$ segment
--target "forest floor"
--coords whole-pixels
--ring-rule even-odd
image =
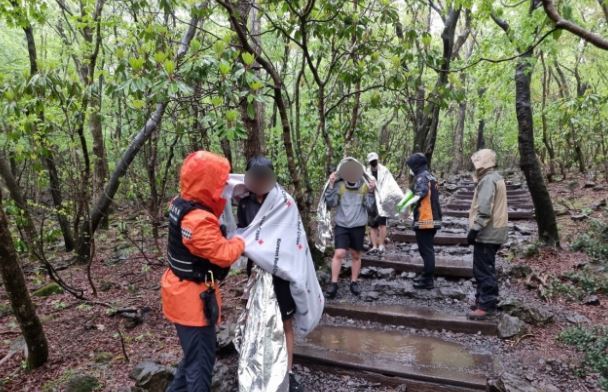
[[[148,359],[172,366],[179,362],[181,353],[174,327],[162,317],[158,282],[164,269],[153,240],[128,240],[116,227],[112,227],[96,237],[97,253],[90,272],[98,294],[93,297],[84,266],[73,265],[61,271],[61,276],[74,287],[85,289],[88,301],[78,300],[66,292],[33,298],[50,344],[50,361],[39,369],[30,372],[23,367],[23,342],[4,290],[0,290],[0,391],[46,391],[65,390],[70,379],[86,374],[95,377],[101,391],[128,391],[136,384],[128,376],[136,365]],[[570,385],[578,385],[581,391],[599,391],[599,375],[593,371],[584,372],[584,354],[572,346],[560,342],[557,338],[564,330],[579,324],[586,328],[608,324],[608,297],[600,292],[590,299],[585,291],[564,276],[580,272],[593,263],[585,253],[572,251],[569,246],[581,234],[590,230],[590,222],[594,219],[608,220],[606,207],[595,210],[588,208],[608,198],[608,185],[587,189],[583,183],[566,181],[549,185],[556,208],[569,210],[558,218],[563,245],[561,250],[540,249],[534,245],[512,252],[511,265],[526,265],[532,268],[519,279],[510,279],[511,290],[522,300],[540,301],[554,312],[554,322],[546,326],[533,327],[522,337],[504,342],[502,362],[510,363],[509,370],[518,369],[522,376],[532,380],[539,371],[551,377],[554,385],[567,378]],[[332,374],[321,370],[313,372],[308,368],[297,367],[308,390],[379,390],[376,384],[342,374]],[[232,275],[223,283],[224,313],[229,325],[235,320],[243,306],[242,297],[245,278],[241,275]],[[49,283],[41,271],[26,263],[24,267],[32,292]],[[47,255],[55,266],[70,264],[69,256],[59,253]],[[125,222],[134,237],[136,229],[145,225],[135,219]],[[114,313],[117,309],[133,311],[135,319]]]

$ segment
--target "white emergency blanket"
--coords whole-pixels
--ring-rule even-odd
[[[378,163],[378,175],[375,196],[379,216],[390,218],[398,216],[398,212],[396,210],[396,206],[404,197],[404,193],[401,189],[389,170],[384,166]],[[366,172],[369,177],[373,178],[371,167],[368,167]]]
[[[273,278],[271,274],[254,266],[247,290],[249,296],[246,308],[239,318],[234,343],[239,354],[238,369],[239,392],[282,392],[288,390],[288,358],[284,331],[279,308],[274,289]]]
[[[298,336],[304,336],[311,332],[317,325],[322,315],[324,307],[324,297],[318,281],[310,251],[305,230],[295,201],[278,183],[266,197],[259,211],[249,226],[243,229],[236,229],[235,233],[241,236],[245,241],[245,256],[253,260],[258,267],[271,274],[290,282],[290,290],[296,306],[296,312],[294,316],[295,331]],[[244,188],[243,175],[230,175],[229,184],[234,186],[233,197],[242,194]],[[224,221],[229,222],[235,219],[224,216]]]

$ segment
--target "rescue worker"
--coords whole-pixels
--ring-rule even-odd
[[[500,245],[506,242],[508,234],[508,216],[506,184],[502,176],[495,170],[496,164],[496,153],[489,149],[482,149],[473,154],[471,159],[475,169],[476,186],[469,214],[469,230],[467,238],[469,245],[474,245],[473,262],[473,272],[477,284],[475,304],[469,313],[468,318],[474,320],[483,320],[493,316],[497,307],[499,291],[495,266],[495,257]]]
[[[332,259],[331,274],[331,281],[325,295],[330,299],[335,298],[338,292],[338,280],[343,260],[349,250],[352,262],[350,290],[353,295],[358,296],[362,293],[358,283],[359,274],[361,269],[361,252],[364,248],[365,231],[368,220],[368,213],[375,212],[376,207],[374,194],[375,180],[370,181],[369,186],[361,176],[357,179],[346,179],[338,178],[337,172],[330,174],[328,187],[325,193],[325,201],[328,208],[336,208],[334,233],[335,237],[335,251]]]
[[[263,156],[255,156],[249,160],[246,167],[245,182],[250,194],[239,201],[237,212],[237,227],[242,228],[249,226],[259,211],[266,197],[276,183],[276,179],[272,162],[267,158]],[[294,392],[303,391],[292,372],[294,345],[295,340],[293,320],[296,310],[296,305],[291,293],[289,281],[273,276],[274,289],[281,315],[286,341],[288,357],[289,385],[289,391]],[[254,261],[250,259],[247,266],[248,276],[250,273]]]
[[[385,242],[387,234],[387,213],[379,208],[378,215],[370,219],[370,233],[372,248],[366,253],[370,255],[383,255],[385,251]],[[377,153],[373,152],[368,154],[367,159],[369,165],[367,169],[367,174],[375,179],[379,191],[383,191],[382,184],[390,181],[394,181],[392,174],[385,166],[379,163],[379,157]],[[378,200],[378,205],[382,206],[382,200]],[[377,195],[382,198],[381,194]]]
[[[435,258],[434,243],[434,238],[437,231],[441,226],[441,222],[442,216],[439,201],[439,193],[436,179],[429,171],[425,155],[421,153],[415,153],[407,159],[406,164],[410,169],[410,173],[413,177],[413,181],[411,189],[413,196],[405,206],[406,216],[409,216],[410,209],[413,210],[413,228],[415,232],[418,249],[424,263],[423,273],[414,278],[414,287],[418,289],[434,289]]]
[[[197,151],[187,156],[183,163],[180,174],[180,195],[172,201],[170,206],[167,254],[169,266],[161,278],[161,292],[163,313],[168,320],[174,323],[183,353],[183,358],[167,391],[190,391],[205,392],[210,391],[216,348],[216,323],[220,320],[221,298],[217,283],[226,276],[230,266],[238,259],[244,250],[245,244],[242,238],[225,239],[219,220],[227,201],[223,193],[231,169],[227,159],[206,151]]]

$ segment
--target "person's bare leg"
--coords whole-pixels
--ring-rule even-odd
[[[379,230],[375,228],[370,228],[370,236],[373,249],[374,248],[378,248],[381,243],[379,241]]]
[[[285,334],[287,348],[288,358],[288,370],[291,372],[293,364],[294,342],[295,341],[294,337],[293,320],[289,319],[290,320],[284,320],[283,323]]]
[[[377,247],[381,249],[384,249],[386,237],[387,235],[387,226],[385,225],[380,225],[378,231],[378,243]]]
[[[336,249],[334,253],[334,255],[332,259],[332,271],[331,282],[333,283],[337,283],[339,277],[342,264],[342,262],[346,254],[346,250],[344,249]]]
[[[352,271],[351,277],[351,281],[356,282],[358,281],[359,276],[361,268],[361,252],[352,249],[350,250],[351,254],[352,264],[351,273]]]

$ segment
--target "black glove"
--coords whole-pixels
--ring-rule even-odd
[[[473,229],[469,230],[467,237],[467,241],[468,245],[474,245],[475,243],[476,238],[479,232],[478,230],[471,230]]]

